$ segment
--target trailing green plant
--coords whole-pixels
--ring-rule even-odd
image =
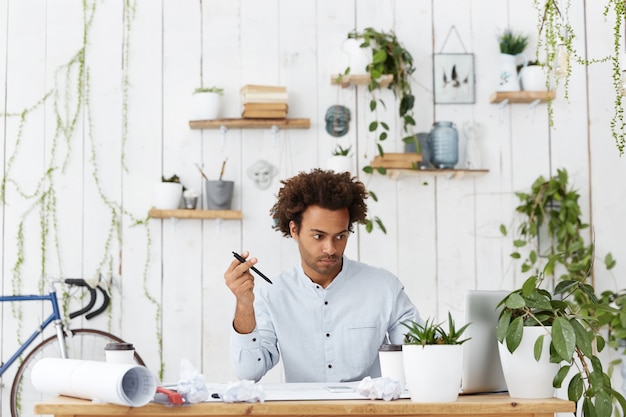
[[[606,326],[607,330],[607,342],[609,346],[615,349],[624,348],[624,343],[626,340],[626,289],[622,289],[618,291],[611,291],[609,290],[602,292],[600,300],[604,307],[598,309],[596,313],[599,321],[600,326]]]
[[[612,388],[610,377],[604,370],[600,359],[596,354],[604,349],[606,342],[600,332],[595,312],[601,304],[594,292],[594,288],[583,280],[570,279],[559,282],[556,286],[553,294],[541,287],[546,274],[540,273],[528,278],[521,287],[508,294],[498,305],[502,306],[496,330],[497,340],[503,344],[505,340],[508,351],[514,352],[520,344],[525,326],[543,326],[551,336],[549,352],[542,352],[544,335],[539,336],[534,343],[534,356],[537,361],[545,354],[550,354],[550,363],[557,363],[561,365],[553,380],[553,385],[556,389],[561,387],[566,377],[571,377],[567,391],[569,400],[577,403],[582,399],[580,415],[590,417],[608,417],[612,415],[614,401],[618,403],[622,410],[622,416],[626,409],[626,401],[621,393]],[[582,305],[575,301],[581,299],[590,300],[587,304]]]
[[[372,60],[365,69],[370,77],[367,88],[370,93],[369,110],[374,116],[374,120],[369,123],[368,130],[373,135],[377,154],[384,157],[384,150],[382,144],[389,136],[389,124],[379,118],[378,108],[386,109],[386,102],[376,94],[382,88],[381,80],[384,75],[391,75],[392,79],[386,88],[392,90],[395,98],[399,100],[398,114],[402,121],[402,140],[412,140],[413,135],[410,131],[415,124],[413,113],[415,98],[412,92],[410,77],[415,70],[412,55],[399,40],[393,31],[385,32],[369,27],[361,31],[354,30],[348,33],[348,39],[353,39],[361,41],[360,48],[371,48]],[[386,234],[386,229],[380,217],[371,217],[366,219],[365,226],[367,233],[372,232],[375,224]],[[375,171],[369,163],[361,169],[366,173],[371,174]],[[378,202],[378,197],[374,191],[368,190],[369,194],[373,201]],[[380,166],[376,169],[381,175],[386,175],[386,168]],[[343,75],[350,75],[351,68],[347,67]]]
[[[139,219],[123,208],[121,203],[108,198],[102,187],[93,129],[94,125],[91,110],[91,81],[89,69],[85,61],[91,30],[97,9],[98,1],[86,1],[82,3],[83,13],[83,24],[80,47],[67,62],[56,69],[52,86],[36,103],[18,112],[6,112],[2,114],[8,120],[18,118],[18,128],[0,187],[0,201],[11,204],[7,196],[27,202],[27,208],[21,213],[16,235],[16,259],[11,269],[11,286],[14,294],[23,293],[22,269],[26,260],[24,227],[32,216],[38,216],[40,267],[37,285],[40,293],[45,289],[47,276],[65,276],[63,271],[62,250],[59,240],[57,193],[59,180],[65,175],[75,141],[80,140],[83,147],[82,137],[77,137],[77,126],[80,119],[85,120],[85,135],[89,141],[84,144],[89,153],[89,163],[85,168],[90,169],[93,184],[102,202],[110,214],[109,226],[104,243],[100,245],[101,255],[93,271],[86,271],[86,276],[113,275],[113,259],[119,254],[114,242],[121,248],[121,223],[124,216],[129,217],[131,226],[143,224],[146,230],[147,256],[144,268],[144,283],[147,279],[150,241],[147,219]],[[50,139],[41,176],[32,189],[27,190],[14,170],[22,149],[23,138],[31,114],[45,105],[52,109],[56,123],[53,134]],[[136,1],[124,0],[124,20],[125,34],[123,42],[124,57],[122,91],[122,140],[121,165],[126,172],[125,149],[128,136],[128,93],[130,84],[128,75],[131,26],[135,15]],[[17,336],[18,343],[22,344],[21,329],[23,312],[14,307],[13,316],[18,323]],[[156,325],[161,370],[160,377],[164,371],[159,319]],[[62,295],[62,303],[66,312],[71,296],[65,291]],[[57,271],[50,271],[49,257],[56,257]],[[154,298],[146,294],[157,310],[157,317],[160,316],[160,305]],[[112,321],[110,306],[108,330],[111,331]]]
[[[623,72],[621,67],[620,56],[623,50],[622,41],[622,27],[626,14],[626,6],[622,0],[607,0],[603,13],[604,19],[613,21],[613,49],[611,54],[603,57],[586,59],[586,52],[581,54],[572,46],[575,35],[574,31],[569,22],[569,11],[571,0],[533,0],[533,4],[537,12],[537,29],[538,37],[536,53],[537,59],[541,59],[546,65],[546,87],[557,86],[562,82],[564,86],[564,98],[569,99],[569,84],[571,72],[570,58],[577,63],[586,66],[596,63],[603,63],[610,62],[612,67],[612,81],[615,92],[614,109],[614,114],[610,122],[611,132],[620,156],[624,154],[626,143],[626,124],[624,120],[622,81]],[[549,125],[553,127],[554,123],[552,99],[548,96]],[[562,51],[566,51],[566,55],[562,55]]]
[[[524,51],[528,44],[529,40],[529,36],[522,33],[514,32],[509,28],[508,28],[498,35],[498,40],[500,52],[504,54],[516,55],[520,54]]]
[[[462,335],[471,323],[467,323],[459,329],[457,329],[449,311],[448,311],[448,326],[447,331],[442,323],[435,323],[434,319],[428,319],[423,323],[419,323],[411,320],[407,322],[400,323],[409,330],[405,335],[404,343],[418,345],[460,345],[471,338],[461,339]]]
[[[384,32],[368,27],[361,32],[354,30],[348,34],[348,38],[362,41],[360,48],[371,48],[372,54],[372,62],[367,65],[366,69],[370,77],[368,85],[368,90],[371,94],[369,109],[375,116],[375,120],[369,124],[368,130],[374,134],[376,139],[377,154],[384,156],[384,150],[380,142],[384,141],[388,138],[389,126],[385,121],[379,120],[378,113],[379,105],[386,109],[386,104],[382,98],[376,96],[376,91],[381,88],[380,80],[383,75],[392,75],[393,77],[387,88],[392,90],[395,97],[399,100],[398,115],[402,119],[403,131],[407,138],[411,137],[410,128],[415,125],[413,110],[415,100],[410,81],[410,76],[415,70],[412,55],[398,39],[394,31]],[[369,165],[363,168],[366,173],[373,173],[373,168]],[[385,168],[376,168],[383,176],[386,172]],[[351,68],[347,68],[344,74],[349,74]]]
[[[557,174],[547,179],[541,175],[534,181],[529,192],[515,192],[520,202],[515,211],[521,215],[513,242],[514,250],[511,254],[512,259],[522,260],[521,270],[524,274],[534,269],[534,275],[543,269],[548,276],[558,275],[558,280],[568,280],[585,281],[593,271],[594,259],[594,244],[586,242],[583,233],[590,226],[581,219],[580,194],[570,187],[567,169],[557,169]],[[606,269],[612,269],[616,263],[610,252],[604,258]],[[501,224],[500,229],[503,236],[508,234],[507,228]],[[539,254],[539,245],[545,253]]]
[[[218,95],[223,95],[225,89],[217,87],[213,86],[214,87],[199,87],[194,90],[194,95],[195,93],[199,93],[212,92],[220,94]]]

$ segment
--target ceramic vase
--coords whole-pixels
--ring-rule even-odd
[[[427,142],[428,144],[429,162],[436,168],[445,169],[452,169],[458,163],[458,133],[453,123],[448,121],[435,122],[428,136]]]
[[[402,350],[405,382],[412,401],[417,402],[454,402],[458,397],[461,384],[463,361],[463,350],[462,345],[403,345]]]
[[[500,71],[499,84],[497,90],[501,92],[514,91],[520,91],[520,76],[517,70],[517,63],[518,59],[516,55],[505,54],[501,53],[500,56]]]
[[[553,397],[555,393],[553,386],[553,379],[559,368],[559,364],[550,362],[549,346],[551,341],[551,327],[531,326],[525,326],[520,344],[513,353],[509,352],[505,342],[498,344],[503,373],[510,396],[517,398],[531,398],[536,399]],[[538,362],[534,357],[534,344],[540,335],[544,335],[542,353]]]
[[[372,62],[372,52],[371,48],[360,48],[360,42],[355,39],[346,39],[342,45],[342,50],[346,57],[346,66],[350,67],[352,74],[363,74],[367,73],[366,67]]]

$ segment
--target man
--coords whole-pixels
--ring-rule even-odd
[[[365,186],[349,174],[315,169],[308,173],[302,173],[282,182],[277,201],[270,211],[275,223],[274,229],[296,240],[302,263],[272,279],[273,285],[259,279],[257,286],[250,268],[259,261],[254,257],[242,263],[235,259],[224,274],[225,282],[237,299],[231,338],[231,361],[238,378],[258,381],[277,363],[282,354],[286,382],[336,382],[360,380],[367,376],[379,377],[378,347],[388,339],[391,343],[402,344],[406,329],[401,323],[409,320],[421,321],[418,311],[409,299],[397,277],[387,271],[350,260],[343,255],[354,222],[364,223],[367,211]],[[248,258],[248,252],[242,252],[243,258]]]

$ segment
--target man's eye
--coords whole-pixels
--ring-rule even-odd
[[[339,235],[335,238],[338,240],[343,240],[348,237],[347,236],[347,235]]]
[[[315,234],[314,236],[313,234],[313,238],[317,240],[321,239],[323,237],[319,234]]]

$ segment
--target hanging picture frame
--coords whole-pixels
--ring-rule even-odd
[[[435,104],[471,104],[475,103],[475,84],[474,61],[474,54],[468,53],[454,24],[450,28],[445,38],[440,53],[433,54],[433,95]],[[450,36],[454,32],[463,52],[461,53],[444,53],[444,49]]]
[[[464,53],[440,53],[434,55],[433,75],[434,87],[434,104],[471,104],[475,103],[475,85],[474,62],[474,54]]]

